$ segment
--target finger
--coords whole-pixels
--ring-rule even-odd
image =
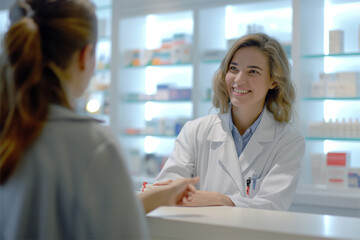
[[[169,180],[161,182],[154,183],[153,185],[156,186],[161,186],[168,185],[174,181],[172,180],[169,179]]]
[[[188,187],[188,191],[191,192],[195,192],[196,190],[195,186],[192,184],[191,183]]]

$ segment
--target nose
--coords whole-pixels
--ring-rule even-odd
[[[239,83],[245,80],[245,75],[243,71],[239,71],[235,76],[235,80],[234,78],[235,83]]]

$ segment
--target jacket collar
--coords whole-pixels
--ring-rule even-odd
[[[51,121],[89,121],[102,122],[98,120],[84,115],[80,115],[73,111],[67,108],[60,105],[55,104],[51,104],[49,108],[48,120]]]

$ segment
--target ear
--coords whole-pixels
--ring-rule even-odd
[[[273,89],[279,84],[275,81],[273,81],[270,87],[270,89]]]
[[[94,56],[94,45],[90,44],[87,45],[81,49],[79,56],[79,65],[81,70],[84,70],[90,67],[90,64],[91,60]]]

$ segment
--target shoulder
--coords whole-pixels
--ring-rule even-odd
[[[222,119],[221,118],[221,114],[212,114],[210,115],[209,115],[192,120],[188,121],[184,126],[185,129],[199,130],[204,131],[209,131],[215,126],[213,125],[221,124]]]
[[[275,137],[277,138],[278,142],[282,142],[283,145],[296,144],[298,148],[304,148],[305,146],[305,139],[303,133],[296,127],[291,123],[283,122],[277,122],[276,127]]]
[[[70,110],[60,106],[53,105],[50,107],[50,111],[47,123],[44,129],[45,133],[53,137],[55,136],[59,139],[66,140],[69,142],[74,142],[79,143],[83,142],[92,143],[98,143],[106,141],[115,141],[115,138],[108,127],[101,125],[99,121],[95,119],[91,118],[87,116],[81,116]]]

